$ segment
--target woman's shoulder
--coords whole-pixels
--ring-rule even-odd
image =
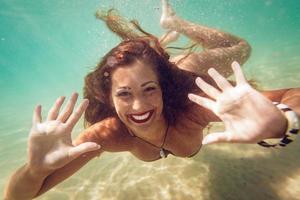
[[[91,141],[91,142],[95,142],[101,145],[101,148],[105,151],[126,151],[131,141],[131,136],[129,135],[127,130],[124,124],[116,117],[110,117],[96,123],[92,125],[86,129],[80,134],[76,140],[76,143],[81,143]]]

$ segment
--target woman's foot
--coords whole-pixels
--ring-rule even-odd
[[[162,13],[161,17],[160,22],[161,27],[165,29],[173,29],[173,28],[176,24],[175,22],[177,17],[175,12],[172,8],[170,4],[169,5],[168,0],[161,0],[162,6]]]
[[[105,21],[106,20],[108,16],[108,12],[103,10],[100,10],[100,9],[96,11],[95,16],[97,19],[100,19]]]
[[[162,46],[166,46],[170,43],[176,41],[179,37],[180,35],[181,34],[175,31],[169,31],[163,35],[160,39],[159,41]]]
[[[122,20],[119,15],[118,11],[114,9],[104,10],[105,9],[100,9],[96,11],[95,16],[96,18],[101,20],[106,21],[109,19],[116,20],[114,21],[121,20]]]

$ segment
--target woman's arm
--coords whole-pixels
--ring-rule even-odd
[[[36,172],[29,167],[28,164],[25,165],[18,170],[12,175],[6,188],[4,196],[4,200],[15,200],[23,199],[21,200],[31,199],[41,195],[49,190],[72,175],[76,172],[92,159],[97,156],[101,155],[101,150],[97,150],[95,151],[86,153],[77,158],[61,168],[56,170],[49,174],[45,173]]]
[[[76,171],[90,159],[95,156],[95,153],[88,153],[97,150],[99,151],[100,146],[94,142],[85,142],[75,146],[72,145],[71,134],[73,128],[78,121],[88,104],[88,100],[84,100],[74,113],[73,110],[78,96],[75,92],[63,111],[59,114],[59,110],[64,101],[64,97],[60,97],[49,111],[47,118],[43,123],[41,117],[41,106],[37,106],[34,112],[33,119],[33,124],[29,135],[28,144],[28,159],[27,163],[12,175],[7,184],[4,194],[4,199],[9,200],[20,199],[24,200],[33,198],[42,193],[41,190],[45,191],[51,187],[45,187],[45,183],[47,186],[47,180],[54,174],[58,173],[67,167],[71,170],[71,173],[61,176],[60,181],[66,178]],[[85,153],[87,153],[87,157],[82,157]]]
[[[291,88],[289,89],[285,89],[269,91],[263,91],[262,93],[273,102],[279,102],[288,105],[293,111],[297,113],[298,116],[300,116],[300,88]]]
[[[25,165],[17,170],[10,178],[4,192],[4,200],[14,200],[25,199],[23,200],[31,199],[36,195],[38,191],[41,187],[45,178],[46,178],[48,174],[46,172],[45,174],[41,173],[36,173],[35,171],[31,170],[27,163]]]
[[[97,156],[99,157],[102,152],[101,150],[98,150],[90,152],[84,154],[80,156],[63,167],[55,171],[49,175],[44,179],[43,183],[35,197],[41,195],[49,190],[72,175],[80,169],[92,159],[96,157]]]

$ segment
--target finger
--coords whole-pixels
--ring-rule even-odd
[[[221,93],[220,91],[204,81],[202,78],[198,77],[196,79],[196,83],[199,88],[209,96],[215,99],[217,99],[217,98]]]
[[[205,145],[217,143],[230,142],[230,134],[226,132],[214,132],[216,133],[211,133],[205,136],[202,142],[203,145]]]
[[[218,72],[213,68],[210,68],[208,71],[208,73],[213,79],[221,90],[223,91],[229,88],[232,88],[232,85],[228,82],[229,81],[225,78]]]
[[[247,81],[238,62],[234,61],[231,66],[232,66],[233,72],[234,70],[234,76],[235,74],[237,84],[243,84],[247,83]]]
[[[73,128],[80,118],[83,113],[86,109],[88,105],[89,101],[86,99],[84,99],[78,107],[75,112],[73,112],[69,118],[66,123],[68,127]]]
[[[38,123],[41,123],[42,119],[41,114],[41,105],[37,105],[39,106],[36,106],[33,114],[32,123],[34,125]]]
[[[83,143],[70,149],[69,151],[69,155],[71,158],[75,158],[81,155],[82,154],[92,151],[94,151],[99,149],[102,147],[98,144],[93,142],[86,142],[84,143]]]
[[[69,118],[72,113],[78,97],[78,93],[73,93],[70,99],[67,104],[63,110],[59,115],[57,119],[62,122],[64,122]]]
[[[208,109],[213,111],[214,109],[215,102],[207,98],[202,97],[194,94],[188,94],[188,98],[192,101]]]
[[[48,121],[53,120],[55,120],[57,118],[58,114],[59,111],[64,101],[65,97],[63,96],[61,97],[59,97],[54,104],[50,110],[49,110],[47,119]]]

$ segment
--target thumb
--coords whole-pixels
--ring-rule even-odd
[[[205,145],[217,143],[228,142],[230,142],[230,134],[227,132],[214,132],[216,133],[211,133],[205,136],[203,140],[202,139],[202,144]]]
[[[73,158],[75,158],[81,155],[82,154],[92,151],[94,151],[99,149],[102,147],[98,144],[93,142],[84,142],[86,143],[78,144],[80,145],[74,147],[69,150],[69,156]]]

